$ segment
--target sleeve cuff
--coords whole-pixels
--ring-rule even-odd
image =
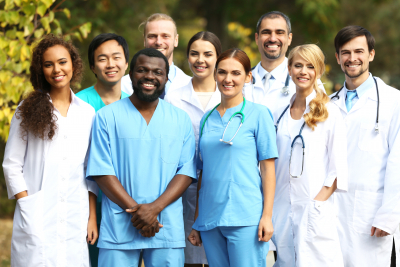
[[[87,180],[86,181],[89,193],[90,192],[91,192],[97,196],[98,196],[99,189],[97,183],[93,181]]]

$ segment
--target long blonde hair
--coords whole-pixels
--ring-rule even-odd
[[[318,46],[313,44],[308,44],[304,45],[301,45],[294,48],[290,51],[288,58],[288,64],[290,68],[293,63],[293,59],[295,55],[298,55],[313,65],[316,75],[313,87],[316,92],[316,96],[309,104],[310,112],[303,115],[305,122],[313,131],[315,126],[316,127],[318,122],[324,122],[328,117],[328,111],[326,105],[330,100],[323,90],[318,87],[317,76],[322,76],[324,72],[325,68],[324,60],[325,60],[324,54]]]

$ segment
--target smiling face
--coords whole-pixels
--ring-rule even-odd
[[[240,62],[233,58],[229,58],[219,62],[218,67],[215,71],[215,76],[218,88],[224,98],[232,98],[242,96],[242,91],[244,84],[250,82],[251,78],[251,73],[246,74],[245,70],[243,66]]]
[[[373,61],[375,53],[375,50],[368,51],[368,45],[367,40],[365,36],[360,36],[350,40],[350,41],[344,44],[339,50],[339,54],[335,53],[337,60],[338,64],[340,65],[342,70],[345,74],[346,78],[355,79],[359,77],[367,79],[369,75],[369,62]]]
[[[314,67],[311,63],[304,59],[298,54],[295,54],[293,58],[293,62],[289,67],[288,65],[289,73],[292,79],[296,86],[296,91],[300,90],[302,91],[306,91],[307,95],[312,92],[316,78],[318,78]]]
[[[259,51],[262,57],[268,60],[272,60],[283,59],[291,43],[292,39],[292,33],[288,33],[287,25],[285,19],[280,16],[276,18],[266,18],[261,22],[260,27],[259,33],[255,33],[255,40],[258,46]]]
[[[173,54],[174,48],[178,46],[178,34],[176,34],[176,27],[172,21],[164,20],[157,20],[159,21],[154,21],[147,23],[145,33],[145,37],[144,44],[145,48],[154,48],[158,50],[164,54],[168,60],[168,61],[171,66],[173,59]]]
[[[214,73],[215,66],[217,58],[217,54],[214,45],[207,41],[202,40],[198,40],[193,42],[190,48],[188,59],[189,66],[195,77],[204,78],[208,77]]]
[[[74,71],[72,62],[71,57],[67,49],[63,46],[59,45],[54,46],[49,48],[43,53],[42,60],[42,68],[45,79],[50,84],[51,90],[62,90],[70,88],[70,82],[73,76],[73,71]]]
[[[98,81],[103,84],[111,86],[119,82],[125,73],[128,66],[124,53],[123,47],[115,40],[111,40],[105,42],[98,47],[94,52],[94,64],[91,68],[94,74],[96,74]]]
[[[165,85],[167,81],[166,66],[164,59],[157,57],[151,57],[144,55],[140,55],[137,59],[136,63],[133,69],[129,73],[134,91],[134,93],[141,101],[150,102],[157,100],[164,90]]]

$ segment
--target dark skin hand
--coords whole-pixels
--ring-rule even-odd
[[[125,210],[129,208],[129,207],[133,207],[138,205],[136,201],[127,193],[120,182],[116,176],[110,175],[106,175],[104,176],[93,176],[94,180],[95,180],[99,187],[108,198],[120,207]],[[142,236],[147,237],[151,237],[158,233],[159,229],[162,225],[156,220],[149,229],[145,232],[141,232]]]
[[[152,203],[144,204],[139,204],[125,211],[132,214],[132,218],[131,221],[134,227],[141,231],[142,235],[144,234],[149,235],[153,234],[153,229],[157,221],[157,217],[162,210],[180,197],[189,186],[192,182],[192,180],[189,176],[176,174],[167,187],[164,193]]]

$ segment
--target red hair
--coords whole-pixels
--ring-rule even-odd
[[[221,54],[219,56],[216,62],[216,69],[218,68],[218,64],[222,61],[229,58],[232,58],[236,60],[242,64],[244,68],[246,75],[250,73],[251,71],[251,63],[249,58],[245,52],[238,48],[233,48],[228,50],[227,50]]]

